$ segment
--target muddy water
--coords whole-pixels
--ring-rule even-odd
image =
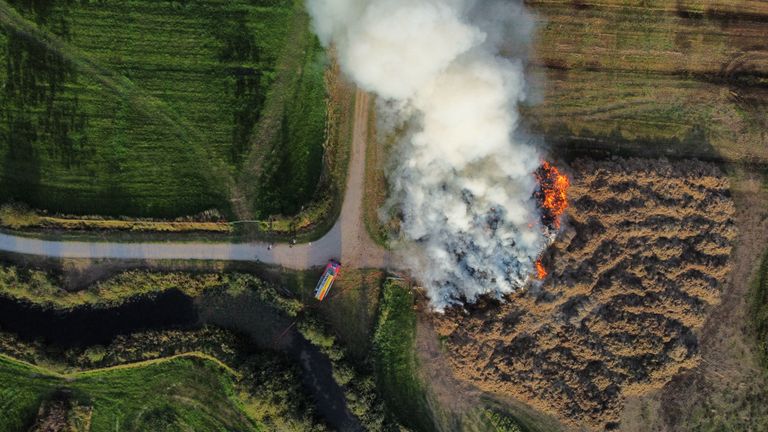
[[[299,364],[302,370],[302,384],[314,397],[318,411],[334,429],[342,432],[363,430],[358,420],[348,409],[343,391],[334,380],[331,362],[316,346],[311,343],[296,329],[294,320],[279,313],[274,309],[266,305],[251,293],[243,293],[237,296],[203,295],[197,301],[201,321],[213,325],[245,334],[261,349],[277,350],[283,352]]]
[[[108,308],[78,307],[65,311],[46,309],[33,304],[0,297],[0,330],[17,334],[23,341],[40,341],[48,345],[66,349],[67,348],[109,344],[117,336],[151,329],[160,330],[174,328],[190,328],[198,323],[198,315],[192,299],[177,290],[171,290],[156,296],[137,299],[116,307]]]
[[[333,378],[331,362],[319,349],[306,340],[295,327],[293,321],[259,300],[256,296],[246,293],[234,296],[226,295],[207,295],[194,299],[177,290],[171,290],[158,295],[139,298],[116,307],[107,308],[78,307],[66,311],[46,309],[32,304],[0,296],[0,330],[16,334],[21,339],[27,341],[40,341],[50,346],[62,349],[109,344],[115,337],[146,330],[191,329],[207,325],[215,325],[246,335],[260,348],[282,352],[299,364],[302,371],[302,383],[315,400],[318,411],[335,431],[362,431],[359,421],[348,410],[343,392]]]

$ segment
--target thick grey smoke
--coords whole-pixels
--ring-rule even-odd
[[[527,41],[532,22],[519,5],[508,2],[457,0],[307,0],[316,32],[325,45],[335,45],[342,68],[359,86],[389,101],[398,120],[410,124],[410,134],[398,145],[390,178],[393,199],[403,216],[401,233],[406,244],[403,258],[427,289],[436,310],[463,299],[474,301],[478,295],[487,294],[499,297],[524,285],[532,272],[535,259],[546,243],[531,196],[536,185],[532,173],[540,163],[536,149],[515,137],[519,119],[516,105],[526,96],[522,61],[509,58]],[[502,43],[506,55],[501,57]]]

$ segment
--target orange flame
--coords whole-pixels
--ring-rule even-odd
[[[570,183],[569,179],[554,166],[548,162],[544,161],[534,174],[539,185],[534,195],[540,210],[542,223],[550,229],[560,229],[560,217],[568,207],[567,194]],[[548,272],[542,262],[542,258],[540,255],[535,262],[535,276],[538,281],[547,278]]]
[[[547,275],[548,273],[541,261],[541,257],[535,262],[536,278],[536,279],[540,280],[544,279]]]
[[[570,185],[569,179],[555,167],[548,162],[544,161],[534,174],[539,184],[539,188],[534,195],[538,202],[539,206],[542,211],[542,219],[545,224],[556,229],[560,228],[560,215],[568,208],[567,191]]]

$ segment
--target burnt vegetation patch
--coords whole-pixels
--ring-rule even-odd
[[[578,159],[571,166],[572,183],[567,223],[549,253],[550,276],[539,286],[514,294],[499,306],[489,303],[460,311],[454,309],[434,318],[456,375],[485,390],[524,400],[572,424],[586,425],[595,430],[610,430],[618,425],[624,398],[660,388],[678,373],[700,364],[698,333],[712,306],[717,304],[730,267],[728,259],[735,232],[728,180],[716,166],[705,162],[615,158],[601,161]]]

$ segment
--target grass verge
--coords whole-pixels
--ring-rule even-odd
[[[190,220],[160,220],[123,218],[115,219],[105,218],[100,216],[84,217],[57,215],[52,216],[25,208],[22,204],[7,204],[0,207],[0,226],[14,230],[26,230],[33,229],[46,231],[51,230],[78,231],[106,231],[174,233],[190,233],[199,232],[229,234],[234,231],[232,225],[221,221],[204,221]],[[218,219],[218,212],[210,211],[211,216],[201,215],[208,219]]]
[[[768,252],[766,252],[761,261],[755,278],[753,282],[751,300],[751,314],[761,362],[764,367],[768,367]]]
[[[369,356],[377,311],[379,306],[379,291],[385,274],[379,270],[344,269],[323,303],[315,301],[313,292],[322,270],[292,272],[282,275],[282,285],[287,287],[305,305],[305,309],[315,318],[323,323],[342,344],[347,347],[348,352],[355,361],[363,361]],[[352,321],[356,325],[349,325]]]
[[[412,292],[401,282],[391,279],[384,282],[379,318],[374,338],[375,368],[379,389],[390,410],[395,413],[402,424],[416,431],[431,431],[435,429],[424,386],[419,380],[417,370],[417,362],[414,349],[416,326],[416,315],[413,309],[414,301]]]
[[[132,270],[121,272],[104,280],[95,282],[84,289],[76,291],[67,291],[61,288],[61,283],[56,277],[45,271],[33,268],[2,265],[0,269],[0,295],[52,308],[67,309],[82,306],[113,307],[138,296],[161,293],[171,290],[179,290],[191,297],[197,297],[205,292],[220,289],[235,293],[248,290],[258,292],[262,299],[276,305],[289,314],[294,314],[302,307],[297,301],[280,296],[275,290],[253,275],[238,273],[215,273],[157,272],[142,270]]]
[[[387,229],[381,223],[379,217],[379,211],[383,206],[387,198],[388,186],[384,169],[388,147],[392,145],[385,146],[377,136],[375,99],[370,108],[366,153],[365,184],[365,194],[363,200],[363,217],[366,229],[372,240],[380,246],[387,247]]]

